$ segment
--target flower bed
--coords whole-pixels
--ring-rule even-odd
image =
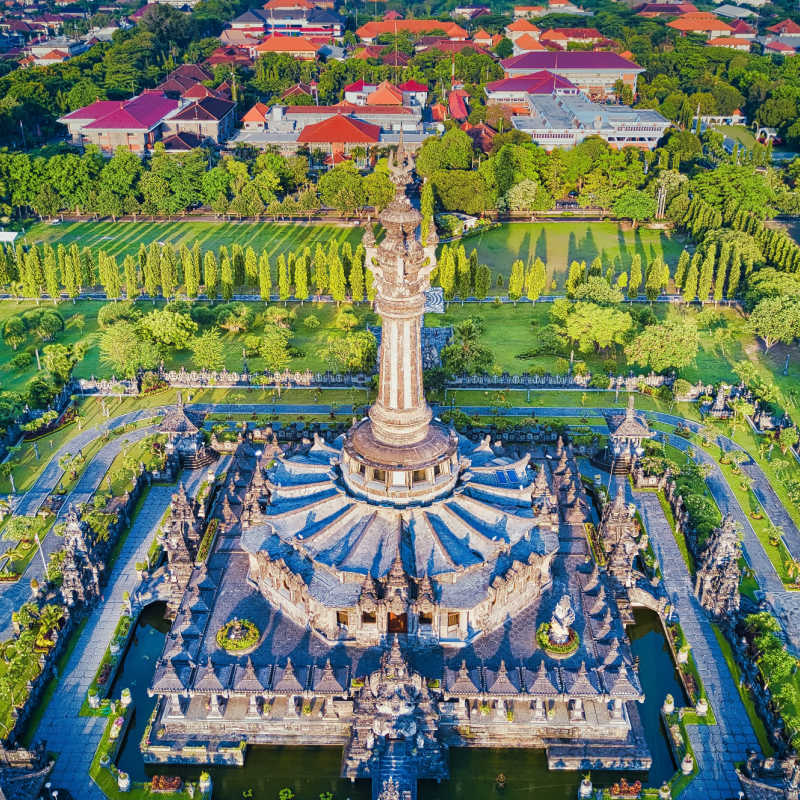
[[[251,620],[234,618],[221,627],[216,634],[216,639],[218,646],[227,651],[244,651],[252,648],[257,644],[261,634],[257,626]]]
[[[206,561],[210,553],[216,534],[218,527],[218,519],[212,519],[207,526],[199,546],[195,561],[199,564]]]
[[[555,643],[550,640],[550,623],[544,621],[537,630],[537,642],[546,652],[563,656],[570,655],[577,651],[580,643],[580,638],[576,631],[570,628],[569,639],[564,643]]]
[[[71,404],[60,418],[55,411],[45,412],[44,416],[25,424],[30,427],[22,426],[23,434],[24,441],[34,441],[52,433],[61,428],[74,422],[76,418],[77,414],[75,407]]]

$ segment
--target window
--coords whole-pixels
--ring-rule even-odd
[[[374,469],[374,480],[380,482],[385,482],[386,478],[386,471],[379,469]]]
[[[460,614],[456,612],[448,612],[448,628],[458,627],[460,622]]]
[[[366,612],[362,612],[361,619],[362,624],[376,624],[376,617],[374,613]]]
[[[418,620],[420,625],[432,625],[433,621],[432,614],[425,612],[420,612]]]
[[[426,481],[426,470],[422,469],[420,470],[415,470],[413,473],[412,479],[414,483]]]
[[[337,624],[344,627],[348,626],[349,617],[347,612],[343,611],[337,611]]]

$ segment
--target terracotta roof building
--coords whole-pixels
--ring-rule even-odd
[[[528,35],[533,38],[538,39],[541,32],[539,28],[525,18],[521,18],[513,22],[505,27],[506,37],[513,42],[523,35]]]
[[[543,52],[548,50],[539,40],[528,34],[524,34],[516,39],[513,44],[513,55],[519,55],[531,52]]]
[[[707,12],[697,12],[682,15],[666,24],[667,26],[683,34],[688,33],[695,33],[711,38],[729,36],[732,30],[731,26],[714,15]]]
[[[357,36],[366,43],[373,43],[381,34],[393,34],[402,32],[418,36],[441,31],[452,41],[466,41],[469,33],[460,26],[453,22],[430,19],[399,19],[390,21],[371,21],[359,27],[356,31]]]
[[[225,141],[233,134],[235,126],[235,113],[236,103],[219,97],[206,97],[183,108],[169,116],[165,121],[164,131],[169,134],[192,133],[204,142],[212,142],[216,144],[220,144]]]
[[[303,36],[290,36],[270,35],[258,44],[250,47],[251,53],[254,59],[263,54],[270,53],[280,53],[289,55],[298,60],[314,60],[320,47]]]
[[[731,36],[726,37],[712,37],[706,41],[706,46],[717,47],[721,47],[735,50],[743,52],[749,52],[751,44],[749,40]]]
[[[784,37],[796,37],[800,38],[800,25],[788,18],[780,22],[767,28],[768,32]]]

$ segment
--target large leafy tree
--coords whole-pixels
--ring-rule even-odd
[[[692,363],[697,356],[699,344],[699,336],[697,328],[692,322],[675,320],[648,326],[632,340],[625,350],[628,360],[643,367],[648,367],[658,373],[670,368],[682,369]]]
[[[628,312],[587,302],[578,302],[568,314],[564,324],[566,336],[584,353],[605,349],[615,344],[622,344],[633,326],[633,320]]]
[[[115,373],[124,377],[133,378],[139,369],[149,369],[155,367],[161,359],[162,353],[158,346],[146,337],[142,337],[139,327],[131,322],[121,321],[108,328],[100,337],[100,357],[102,362],[110,366]]]
[[[749,319],[749,325],[754,334],[761,338],[767,350],[779,341],[789,345],[800,333],[800,300],[788,297],[768,297],[761,300],[754,308]]]
[[[224,344],[218,330],[213,328],[202,333],[191,340],[190,346],[193,364],[198,368],[215,370],[220,369],[224,366]]]
[[[320,196],[324,204],[335,209],[345,216],[349,216],[362,208],[366,200],[364,180],[352,162],[345,161],[320,177],[318,185]]]

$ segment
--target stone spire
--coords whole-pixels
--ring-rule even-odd
[[[411,204],[406,194],[406,185],[410,182],[413,161],[400,145],[396,154],[389,157],[389,169],[395,188],[395,198],[378,216],[386,235],[377,247],[369,225],[364,238],[366,261],[374,275],[375,309],[382,321],[379,385],[377,400],[369,412],[374,439],[390,446],[412,445],[425,439],[432,414],[423,395],[421,344],[420,332],[425,301],[424,293],[430,286],[430,274],[436,264],[435,235],[424,248],[417,234],[422,216]]]

